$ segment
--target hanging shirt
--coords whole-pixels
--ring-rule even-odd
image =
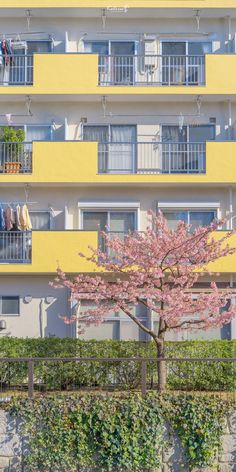
[[[30,230],[32,229],[32,225],[29,213],[28,208],[25,204],[24,207],[25,205],[25,209],[26,225],[26,230]]]
[[[5,211],[5,222],[6,230],[9,231],[13,228],[13,226],[15,223],[15,217],[13,209],[9,206],[8,206]]]
[[[0,40],[0,68],[3,64],[3,58],[2,47],[2,43]]]
[[[15,216],[16,224],[16,228],[20,230],[21,229],[20,218],[20,208],[19,203],[16,207],[16,212]]]

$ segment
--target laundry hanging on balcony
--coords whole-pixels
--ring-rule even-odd
[[[4,207],[0,203],[0,231],[28,231],[32,229],[32,225],[27,205],[25,204],[21,205],[17,204],[13,209],[11,205],[7,205],[4,211]]]

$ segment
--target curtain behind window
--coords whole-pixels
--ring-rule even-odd
[[[30,211],[30,217],[32,225],[32,229],[35,230],[50,230],[50,212],[38,211]]]

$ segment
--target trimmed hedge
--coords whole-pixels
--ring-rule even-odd
[[[11,414],[21,419],[20,428],[25,441],[24,470],[31,471],[57,472],[90,470],[116,472],[151,472],[161,465],[161,452],[168,447],[167,430],[173,438],[173,432],[177,433],[185,452],[186,460],[183,470],[191,470],[197,466],[203,467],[212,465],[221,445],[221,438],[226,417],[230,407],[228,403],[217,398],[212,397],[158,395],[151,393],[144,400],[138,394],[130,394],[119,396],[98,394],[94,395],[62,397],[45,397],[33,400],[14,400],[8,408]]]
[[[0,339],[0,357],[97,357],[102,358],[131,357],[156,357],[155,345],[151,342],[143,343],[132,341],[83,341],[69,338],[63,339],[54,338],[36,339],[5,338]],[[140,383],[140,364],[136,362],[126,361],[119,364],[110,362],[95,362],[66,363],[54,361],[35,363],[35,380],[45,389],[67,389],[73,387],[97,387],[117,384],[117,388],[137,388]],[[219,362],[210,363],[206,362],[184,362],[178,363],[173,361],[168,364],[168,387],[172,389],[185,390],[209,390],[214,391],[235,390],[236,384],[236,364]],[[236,341],[204,341],[166,342],[166,357],[226,358],[235,357],[236,349]],[[27,375],[27,364],[11,363],[0,363],[0,381],[3,386],[12,387],[25,383]],[[148,364],[148,380],[151,386],[157,383],[156,362]]]

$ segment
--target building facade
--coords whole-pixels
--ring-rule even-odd
[[[234,0],[205,0],[200,3],[192,0],[128,0],[89,0],[10,0],[0,10],[0,276],[0,336],[42,337],[47,336],[76,336],[75,326],[65,326],[58,316],[74,313],[67,292],[49,287],[58,265],[71,274],[94,271],[92,265],[79,257],[79,253],[88,251],[88,245],[95,247],[100,244],[97,229],[108,226],[110,233],[123,235],[130,230],[144,230],[147,223],[147,211],[161,209],[173,228],[180,218],[194,226],[207,224],[217,217],[227,218],[223,232],[236,226],[236,9]],[[88,329],[84,338],[143,339],[137,328],[117,312],[100,327]],[[236,285],[236,255],[214,264],[214,271],[221,272],[219,283],[223,286]],[[236,337],[236,322],[230,326],[207,333],[177,333],[175,339],[209,338],[228,339]],[[18,212],[25,212],[26,204],[32,224],[18,224]],[[148,316],[140,311],[140,317]]]

